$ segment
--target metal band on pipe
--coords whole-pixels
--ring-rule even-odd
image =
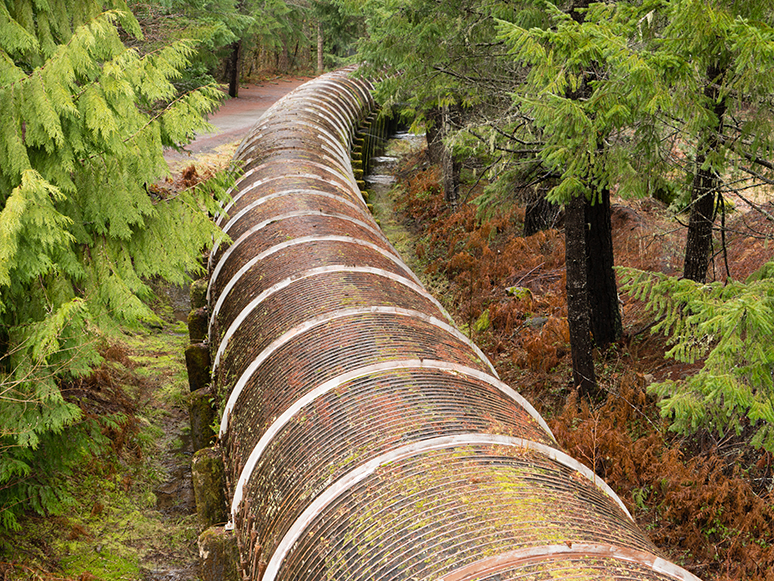
[[[212,365],[214,371],[218,366],[227,344],[231,337],[238,329],[246,318],[252,312],[263,302],[272,295],[294,283],[323,274],[336,272],[349,273],[365,273],[395,281],[412,290],[434,304],[447,319],[448,323],[453,324],[453,319],[442,305],[420,285],[412,280],[386,270],[370,267],[354,267],[346,265],[331,265],[315,268],[289,277],[275,284],[263,291],[249,303],[245,307],[234,320],[222,338]],[[221,304],[220,298],[215,307],[210,323],[211,328]],[[220,297],[224,297],[231,288],[227,286]]]
[[[308,320],[297,326],[287,331],[264,349],[242,374],[232,390],[223,411],[220,432],[221,437],[227,430],[229,415],[242,391],[251,377],[264,361],[274,352],[293,338],[313,328],[341,318],[367,314],[386,314],[420,319],[443,330],[469,346],[482,362],[489,366],[494,377],[500,379],[496,371],[489,360],[477,346],[455,328],[436,318],[421,312],[402,308],[381,306],[344,309],[330,313]]]
[[[398,371],[424,369],[453,372],[481,380],[498,389],[525,410],[546,432],[555,441],[554,437],[544,420],[524,398],[507,385],[493,377],[469,367],[443,361],[415,359],[411,360],[396,360],[370,365],[348,372],[321,384],[298,399],[269,426],[253,449],[242,470],[235,489],[232,511],[237,508],[242,497],[242,492],[261,456],[272,440],[293,417],[307,405],[323,395],[352,380],[385,371]]]
[[[344,214],[329,213],[312,210],[299,210],[273,217],[253,226],[241,234],[228,248],[219,259],[218,263],[211,276],[211,284],[217,280],[223,267],[227,260],[236,249],[257,232],[266,227],[282,220],[299,217],[308,216],[328,217],[343,220],[364,228],[379,238],[383,238],[382,233],[371,224]],[[372,243],[348,236],[328,235],[337,237],[333,239],[323,236],[308,236],[293,240],[303,240],[306,242],[316,240],[339,241],[356,240],[364,245]],[[271,247],[281,250],[289,246],[293,239]],[[395,260],[401,260],[390,244],[385,239],[385,244],[392,253]],[[243,273],[247,268],[243,267],[239,273]],[[260,254],[262,258],[269,255]]]
[[[561,451],[533,441],[491,434],[470,433],[450,436],[444,436],[412,443],[389,451],[368,461],[350,472],[331,485],[312,502],[295,521],[278,545],[267,565],[262,581],[274,581],[282,562],[294,544],[301,536],[308,525],[342,494],[377,471],[382,466],[431,451],[466,445],[500,445],[536,451],[569,468],[575,470],[589,480],[612,499],[631,520],[631,515],[613,490],[585,466]],[[236,514],[242,498],[241,489],[238,483],[231,509],[232,515]]]
[[[552,560],[563,557],[580,557],[587,556],[612,559],[629,562],[649,567],[655,572],[669,576],[680,581],[701,581],[699,578],[684,569],[653,554],[633,549],[604,544],[588,543],[570,543],[526,548],[510,551],[485,558],[465,566],[442,577],[437,581],[471,581],[495,575],[516,565]]]

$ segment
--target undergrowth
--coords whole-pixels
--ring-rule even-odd
[[[561,446],[604,478],[617,492],[641,526],[668,557],[707,581],[774,581],[774,495],[774,457],[742,445],[741,440],[731,437],[720,440],[703,431],[687,439],[670,432],[646,386],[655,380],[684,378],[700,367],[664,359],[665,338],[650,335],[651,322],[641,303],[622,295],[625,338],[596,359],[600,386],[607,394],[602,402],[580,401],[572,389],[566,305],[563,232],[551,229],[526,238],[521,236],[524,214],[518,206],[502,208],[496,215],[482,216],[473,203],[462,204],[454,213],[445,206],[437,168],[426,166],[423,152],[405,158],[393,196],[404,222],[418,236],[415,251],[426,274],[448,279],[446,295],[438,297],[457,320],[458,325],[483,348],[505,381],[518,389],[544,415]],[[684,234],[659,201],[645,200],[612,205],[616,264],[672,274],[680,269]],[[734,278],[743,279],[771,257],[764,243],[744,238],[729,239],[727,251]],[[721,265],[712,274],[721,279],[729,275]]]
[[[187,338],[185,324],[168,321],[163,328],[127,331],[122,340],[114,341],[102,348],[103,364],[90,375],[63,388],[63,393],[68,400],[78,404],[86,417],[111,415],[119,420],[103,426],[101,435],[105,444],[61,483],[69,500],[56,514],[26,514],[20,522],[21,530],[0,536],[0,577],[3,581],[33,579],[44,581],[77,579],[81,581],[146,578],[149,571],[161,568],[186,568],[197,558],[194,552],[197,533],[196,517],[189,508],[162,505],[160,497],[170,477],[170,461],[163,455],[173,437],[178,437],[187,389],[182,354]]]

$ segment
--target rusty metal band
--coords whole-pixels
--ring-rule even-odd
[[[312,167],[329,174],[339,179],[342,179],[345,184],[354,188],[358,189],[356,181],[349,165],[345,168],[341,167],[333,167],[310,160],[304,160],[303,164],[305,168]],[[259,170],[271,169],[277,160],[269,160],[252,168],[243,174],[239,180],[243,180]],[[257,182],[252,184],[237,194],[231,201],[236,202],[246,192],[255,189],[256,185],[262,185],[259,179]],[[294,177],[301,174],[283,174],[275,177]]]
[[[310,189],[293,189],[289,190],[285,190],[264,196],[252,202],[231,217],[228,223],[222,230],[227,233],[232,226],[247,214],[261,205],[269,201],[288,195],[302,194],[323,197],[342,203],[361,213],[362,213],[362,207],[348,199],[328,192],[324,192]]]
[[[269,159],[276,156],[281,152],[288,151],[295,151],[297,148],[293,145],[280,144],[273,147],[263,149],[257,154],[252,157],[247,157],[242,160],[244,166],[248,166],[260,158],[263,159]],[[336,151],[332,151],[326,143],[322,143],[317,153],[319,159],[327,162],[335,166],[341,162]]]
[[[323,79],[319,84],[325,87],[332,93],[336,93],[338,98],[352,113],[353,119],[361,119],[363,115],[363,111],[373,105],[373,101],[371,97],[366,98],[364,88],[361,83],[355,83],[351,82],[345,87],[340,78],[335,81]],[[359,92],[362,99],[353,100],[352,97],[354,92]],[[364,109],[364,105],[370,106]]]
[[[295,521],[277,546],[269,561],[261,581],[274,581],[282,562],[308,526],[334,501],[345,492],[377,471],[381,466],[432,451],[467,445],[500,445],[530,450],[542,454],[559,463],[580,473],[606,494],[631,518],[628,511],[613,490],[590,470],[568,455],[554,448],[528,440],[492,434],[468,433],[422,440],[391,450],[360,465],[331,485],[316,498],[310,504]],[[238,483],[231,508],[233,517],[238,511],[242,491]]]
[[[343,157],[348,157],[348,144],[343,144],[332,134],[325,129],[301,119],[295,119],[293,125],[307,127],[313,130],[316,137],[320,137],[323,141],[322,145],[329,147],[328,152],[333,154],[339,163]],[[266,137],[271,134],[271,131],[276,129],[284,131],[289,131],[284,126],[276,127],[271,123],[267,122],[262,132],[250,137],[246,142],[246,144],[239,156],[243,156],[252,151],[259,145],[261,138]],[[291,130],[295,130],[295,127],[291,126]]]
[[[281,281],[264,290],[244,307],[231,324],[221,339],[218,349],[212,364],[212,369],[214,373],[230,339],[244,321],[261,303],[274,294],[296,282],[324,274],[336,272],[355,273],[367,273],[394,281],[405,286],[433,303],[446,318],[450,324],[454,323],[453,319],[442,305],[420,285],[413,280],[382,269],[371,267],[356,267],[345,265],[327,265],[296,274]],[[208,329],[211,329],[217,314],[222,306],[221,300],[232,288],[227,284],[213,310]]]
[[[274,181],[285,179],[287,177],[283,174],[279,174],[270,177],[255,181],[245,188],[240,190],[238,194],[231,199],[227,205],[223,207],[215,221],[217,226],[221,226],[222,220],[228,220],[228,212],[235,203],[243,196],[247,193],[255,189]],[[299,177],[311,179],[317,179],[326,183],[321,177],[313,174],[295,174],[294,177]],[[254,168],[243,175],[240,181],[245,181],[243,180],[248,177],[258,168]],[[238,188],[240,184],[238,183],[234,189]]]
[[[588,543],[572,543],[571,545],[563,544],[525,548],[490,556],[460,568],[442,577],[437,581],[474,581],[485,576],[493,576],[514,566],[542,562],[563,557],[590,557],[607,558],[634,563],[648,567],[655,572],[668,576],[680,581],[701,581],[700,579],[684,569],[655,555],[643,551],[606,544]]]
[[[222,230],[226,234],[230,228],[247,214],[261,205],[272,200],[285,196],[299,194],[323,197],[339,202],[361,213],[362,213],[362,207],[354,202],[341,196],[327,192],[309,189],[291,189],[277,192],[264,196],[253,201],[231,217],[226,225]],[[213,267],[213,261],[222,240],[216,240],[210,252],[208,267],[211,271]],[[209,300],[210,296],[211,281],[208,285],[207,299]],[[377,229],[384,240],[389,243],[381,230]]]
[[[301,106],[299,110],[309,113],[313,113],[328,119],[328,114],[333,114],[336,118],[337,123],[334,123],[340,132],[340,137],[343,142],[348,143],[351,139],[351,132],[350,128],[352,123],[343,117],[341,110],[337,107],[331,106],[322,106],[323,101],[310,95],[304,98],[304,103],[308,105],[311,101],[314,106]]]
[[[244,195],[253,190],[270,182],[290,178],[304,178],[318,180],[326,184],[331,183],[323,177],[315,174],[298,173],[291,176],[283,174],[275,175],[257,180],[242,190],[235,196],[231,200],[227,206],[222,211],[216,221],[216,225],[220,226],[223,219],[227,217],[227,214],[231,207],[239,201]],[[346,183],[339,183],[337,187],[341,187],[347,191],[356,192],[360,195],[359,189],[355,183],[344,182]],[[329,167],[327,171],[338,179],[341,173],[331,171]],[[263,164],[267,166],[272,164]]]
[[[353,370],[325,382],[312,389],[297,400],[276,419],[266,430],[256,444],[242,469],[241,473],[236,485],[234,499],[232,503],[232,512],[236,509],[241,501],[243,490],[265,450],[274,438],[291,419],[306,406],[332,390],[347,382],[376,373],[387,371],[398,371],[426,369],[451,372],[481,380],[498,389],[525,410],[544,430],[555,441],[554,437],[545,421],[523,397],[501,381],[470,367],[442,361],[411,359],[390,361],[374,364]],[[221,424],[221,436],[225,431]]]
[[[332,155],[337,164],[341,164],[343,159],[348,157],[349,144],[340,142],[336,137],[326,129],[302,119],[295,119],[291,128],[270,124],[263,128],[262,132],[251,139],[250,145],[246,147],[242,153],[242,160],[249,154],[252,154],[261,143],[261,140],[265,138],[271,138],[274,132],[293,133],[300,135],[307,139],[311,135],[319,140],[325,151]],[[265,153],[270,154],[271,150],[261,150],[260,153]],[[301,131],[302,127],[309,128],[309,131]],[[252,159],[247,159],[244,163],[250,163]]]
[[[312,101],[317,102],[326,102],[335,98],[336,104],[347,111],[349,118],[346,124],[352,126],[354,121],[360,118],[361,107],[359,103],[352,102],[352,92],[342,87],[339,81],[336,82],[321,80],[318,85],[327,88],[329,92],[321,95],[317,90],[310,96]]]
[[[300,210],[295,212],[291,212],[273,217],[253,226],[240,235],[227,249],[219,259],[217,265],[211,274],[211,283],[217,280],[226,261],[236,249],[257,232],[270,225],[282,220],[306,216],[310,217],[314,216],[335,218],[352,223],[369,231],[379,238],[383,238],[383,234],[371,224],[343,214],[329,213],[312,210]],[[360,243],[364,245],[373,244],[348,236],[343,236],[355,243]],[[399,256],[386,240],[385,244],[394,254],[393,259],[401,260]],[[283,244],[288,244],[293,241],[286,241],[274,247],[281,251]],[[266,256],[262,253],[249,261],[251,267],[259,256]],[[309,236],[296,239],[308,241],[314,237]],[[248,267],[246,263],[240,270],[240,276]],[[320,235],[321,240],[333,240]],[[213,253],[218,249],[214,247]]]
[[[323,98],[316,94],[310,94],[305,100],[307,104],[311,103],[313,110],[324,113],[333,112],[339,124],[345,131],[345,138],[348,143],[351,141],[355,128],[355,122],[358,118],[353,106],[347,102],[338,95],[334,98],[330,96]]]
[[[343,143],[338,140],[324,128],[318,126],[304,119],[296,119],[294,123],[311,129],[317,133],[319,133],[318,137],[324,138],[325,142],[331,145],[336,144],[339,151],[343,152],[343,154],[349,161],[349,143],[347,142]]]
[[[309,122],[309,118],[325,119],[325,116],[318,111],[297,108],[293,110],[292,115],[296,117],[293,121],[293,126],[288,127],[286,123],[281,125],[274,120],[270,119],[266,120],[265,124],[261,126],[261,132],[249,138],[249,143],[244,149],[241,154],[242,156],[247,151],[253,149],[260,138],[266,137],[272,131],[276,129],[284,132],[291,131],[299,131],[294,125],[299,125],[310,128],[315,134],[319,133],[328,144],[335,146],[336,150],[340,152],[342,157],[346,157],[348,148],[350,144],[350,137],[345,135],[343,140],[341,136],[330,132],[328,128]]]
[[[405,272],[407,276],[419,284],[419,280],[413,272],[392,252],[373,243],[349,236],[337,235],[323,235],[321,236],[307,236],[286,241],[271,247],[258,254],[245,263],[229,282],[234,281],[235,284],[241,276],[256,264],[271,255],[293,246],[318,242],[340,242],[346,244],[353,244],[365,247],[375,251],[394,263]],[[216,267],[211,277],[211,281],[216,281],[227,257],[225,254]],[[211,323],[215,319],[211,318]]]
[[[337,310],[308,320],[287,331],[270,344],[252,361],[239,378],[231,391],[227,402],[223,410],[223,415],[219,432],[221,436],[227,431],[229,415],[245,386],[255,372],[271,354],[297,336],[314,328],[342,318],[367,314],[382,314],[409,317],[422,320],[429,324],[439,328],[469,346],[480,360],[488,366],[492,372],[492,376],[499,382],[499,376],[489,360],[480,349],[458,330],[441,320],[421,312],[397,307],[377,306],[372,306]],[[505,386],[515,394],[511,387]],[[519,401],[524,399],[519,395]]]

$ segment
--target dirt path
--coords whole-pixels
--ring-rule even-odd
[[[311,79],[312,77],[293,76],[267,80],[259,83],[246,84],[240,87],[238,97],[224,101],[218,111],[209,117],[209,122],[217,129],[212,133],[199,135],[192,143],[185,147],[185,152],[178,152],[170,149],[164,153],[173,173],[180,170],[182,166],[195,161],[203,155],[219,154],[231,156],[240,142],[247,134],[262,114],[278,100],[291,91]]]

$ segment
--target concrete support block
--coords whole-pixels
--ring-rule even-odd
[[[204,343],[197,343],[188,345],[185,351],[185,358],[188,375],[190,391],[195,391],[210,384],[210,355],[209,346]]]
[[[224,524],[228,520],[227,501],[226,503],[223,461],[219,450],[214,447],[202,449],[195,453],[192,460],[192,479],[199,523],[201,529]]]
[[[189,418],[191,430],[191,440],[194,453],[204,448],[211,446],[215,436],[215,432],[212,426],[215,420],[214,394],[210,386],[198,389],[190,394],[189,399]]]
[[[206,294],[209,281],[205,278],[196,280],[191,283],[189,294],[190,294],[191,306],[192,309],[197,309],[203,307],[207,304]]]
[[[203,343],[208,334],[208,327],[209,321],[206,307],[200,307],[190,311],[188,318],[189,339],[191,343]]]
[[[200,559],[199,575],[202,581],[242,581],[239,571],[239,554],[236,536],[232,531],[227,531],[222,527],[210,527],[199,536],[198,543]]]

